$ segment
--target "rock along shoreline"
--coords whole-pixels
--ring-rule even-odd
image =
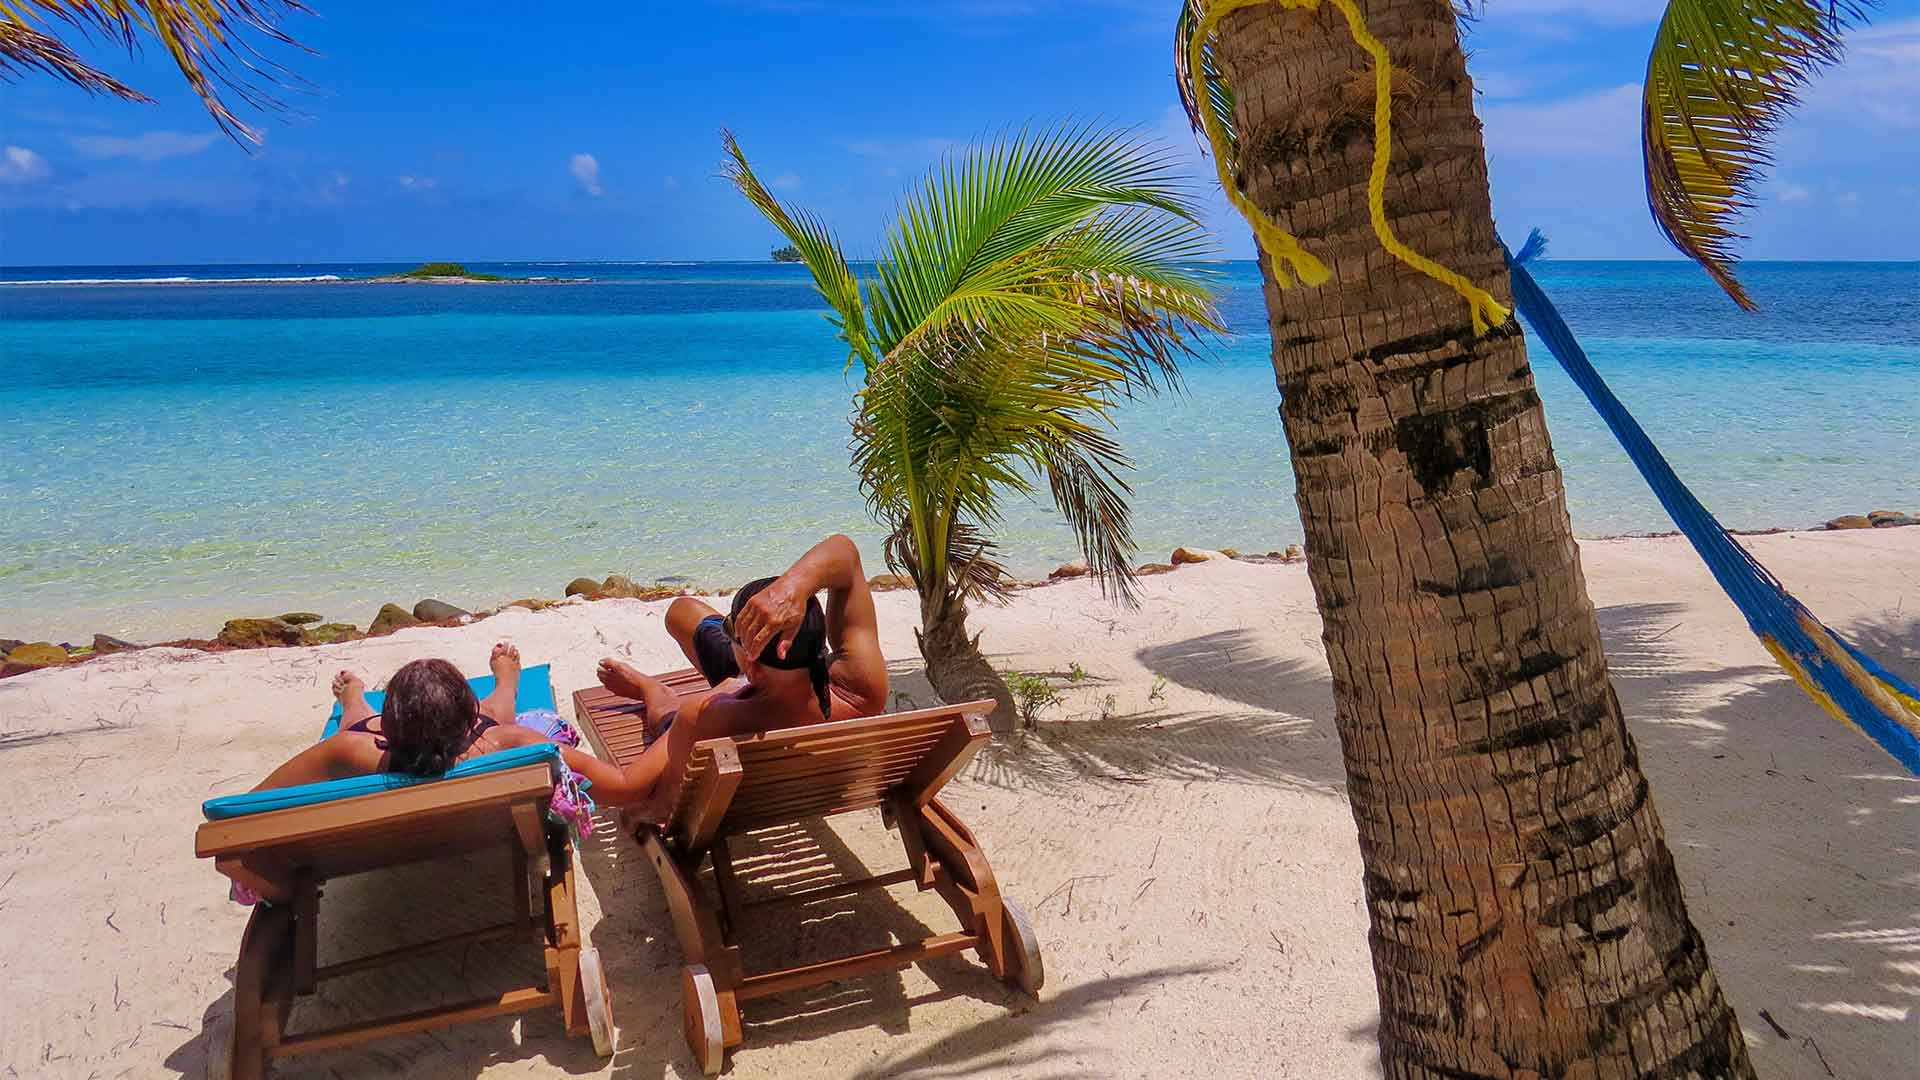
[[[663,600],[683,596],[722,597],[730,595],[738,586],[707,590],[667,584],[639,584],[626,575],[616,574],[600,579],[579,576],[565,585],[562,598],[526,597],[474,612],[435,598],[422,599],[409,608],[396,603],[383,604],[364,630],[354,623],[330,621],[317,612],[290,612],[269,616],[243,616],[229,619],[213,637],[135,643],[101,633],[85,644],[0,638],[0,678],[87,661],[96,657],[149,648],[181,648],[207,652],[323,645],[383,636],[414,626],[465,626],[511,608],[542,610],[555,606],[612,599]],[[1143,577],[1170,572],[1179,566],[1223,557],[1252,562],[1299,563],[1305,558],[1298,544],[1263,555],[1243,555],[1232,549],[1176,548],[1169,563],[1144,563],[1135,571]],[[1091,572],[1083,560],[1062,565],[1042,580],[1008,582],[1010,591],[1031,589],[1086,576]],[[914,589],[911,578],[890,572],[869,578],[869,587],[880,592]]]
[[[577,577],[564,586],[562,599],[527,597],[475,612],[435,598],[422,599],[409,608],[393,602],[382,606],[364,630],[355,623],[332,621],[315,612],[289,612],[274,616],[245,616],[229,619],[213,637],[136,643],[98,632],[88,644],[0,638],[0,678],[134,650],[165,647],[214,652],[262,648],[315,646],[382,636],[413,626],[464,626],[513,607],[538,611],[558,605],[613,599],[661,600],[685,596],[728,596],[738,587],[705,590],[665,584],[643,585],[620,573],[601,579]],[[1177,547],[1166,562],[1147,562],[1134,568],[1140,577],[1172,573],[1180,567],[1224,558],[1244,562],[1294,564],[1306,562],[1303,548],[1297,544],[1263,554],[1244,554],[1232,548]],[[1736,535],[1770,535],[1795,531],[1832,531],[1920,525],[1920,515],[1876,509],[1865,514],[1840,516],[1807,530],[1780,528],[1729,531]],[[1010,592],[1033,589],[1088,576],[1091,571],[1083,559],[1058,566],[1042,580],[1007,582]],[[868,585],[877,592],[915,588],[910,577],[889,573],[873,576]],[[1672,537],[1679,533],[1670,531],[1586,538],[1600,540]]]

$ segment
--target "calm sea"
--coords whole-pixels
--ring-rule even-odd
[[[727,584],[774,570],[830,530],[875,539],[846,450],[852,379],[801,268],[766,264],[593,264],[478,264],[472,268],[516,276],[591,277],[581,285],[448,287],[329,284],[129,284],[128,279],[346,278],[402,269],[384,265],[37,267],[0,269],[0,540],[0,637],[74,639],[98,630],[139,638],[211,634],[229,616],[306,609],[364,625],[381,603],[435,596],[470,607],[528,595],[556,596],[570,578],[621,572],[643,581]],[[1920,264],[1747,264],[1743,273],[1764,311],[1744,316],[1686,264],[1548,262],[1538,273],[1610,381],[1706,503],[1731,527],[1799,526],[1880,506],[1920,512]],[[1265,551],[1300,539],[1271,369],[1257,269],[1223,266],[1223,308],[1233,335],[1187,372],[1185,395],[1126,407],[1119,433],[1138,463],[1134,502],[1143,561],[1182,543]],[[1542,348],[1533,350],[1579,533],[1612,534],[1670,527],[1626,459]],[[1041,504],[1015,500],[1001,535],[1013,569],[1036,574],[1075,556],[1070,535]],[[25,284],[107,278],[123,284]]]

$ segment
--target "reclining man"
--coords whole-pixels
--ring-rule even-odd
[[[567,752],[568,766],[591,781],[595,800],[616,805],[647,805],[668,797],[661,779],[681,774],[695,744],[702,739],[745,735],[792,726],[877,715],[887,706],[888,676],[880,645],[875,609],[857,548],[847,536],[837,534],[817,544],[780,576],[751,582],[733,595],[728,615],[693,597],[677,598],[666,615],[666,627],[691,662],[708,679],[710,690],[683,697],[624,662],[608,656],[599,663],[598,678],[610,691],[643,702],[657,738],[625,771],[580,752]],[[828,595],[824,609],[815,596],[823,588]]]

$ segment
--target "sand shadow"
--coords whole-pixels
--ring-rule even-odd
[[[131,721],[114,721],[98,720],[95,727],[60,730],[35,730],[0,733],[0,752],[48,743],[85,739],[90,736],[108,735],[128,731],[133,727]]]
[[[505,848],[329,880],[323,887],[319,926],[319,964],[324,965],[507,921],[512,916],[511,869]],[[595,1073],[607,1067],[585,1036],[568,1036],[558,1009],[543,1009],[277,1060],[270,1071],[277,1078],[393,1075],[466,1080],[500,1063],[537,1059],[568,1076]],[[294,1034],[465,1001],[542,980],[543,947],[530,939],[451,947],[386,967],[320,982],[314,994],[296,999],[287,1028]],[[231,988],[204,1010],[201,1030],[167,1056],[166,1066],[182,1076],[206,1076],[210,1054],[226,1053],[225,1035],[231,1028],[233,997]]]
[[[1219,970],[1218,964],[1162,968],[1078,984],[1035,1005],[955,1031],[904,1057],[889,1058],[848,1075],[856,1080],[876,1080],[893,1076],[946,1077],[985,1075],[1016,1075],[1034,1080],[1062,1080],[1084,1076],[1084,1046],[1024,1046],[1049,1033],[1070,1031],[1089,1010],[1126,999],[1138,991],[1157,988],[1168,981]],[[1054,1071],[1041,1071],[1050,1059],[1080,1058],[1079,1069],[1065,1061]]]
[[[1775,665],[1690,668],[1671,643],[1687,631],[1674,604],[1613,606],[1600,612],[1615,682],[1682,868],[1696,921],[1715,920],[1706,927],[1722,981],[1731,988],[1764,1070],[1815,1077],[1827,1075],[1824,1058],[1843,1058],[1868,1075],[1898,1075],[1920,1051],[1920,839],[1920,783],[1859,734],[1829,715]],[[1837,626],[1842,636],[1908,681],[1920,681],[1920,619],[1894,617]],[[1689,859],[1719,857],[1712,877],[1686,874]],[[1777,828],[1771,821],[1814,822],[1811,828]]]
[[[968,774],[972,779],[1005,788],[1067,793],[1089,784],[1109,787],[1163,779],[1272,785],[1332,794],[1344,791],[1345,775],[1334,724],[1330,678],[1316,661],[1268,656],[1246,631],[1235,629],[1139,650],[1136,658],[1159,678],[1246,708],[1176,710],[1158,706],[1130,714],[1100,713],[1072,719],[1041,718],[1033,728],[996,740],[978,755]]]
[[[936,989],[910,996],[901,972],[890,972],[758,999],[741,1007],[748,1046],[782,1044],[872,1025],[894,1035],[909,1031],[911,1010],[918,1005],[962,996],[1014,1008],[1023,1000],[969,954],[956,954],[917,965]],[[737,927],[738,941],[752,970],[790,966],[934,936],[936,929],[901,901],[909,899],[944,930],[959,928],[955,917],[934,894],[919,894],[909,885],[798,904],[759,909]],[[749,904],[789,892],[863,877],[906,866],[905,856],[892,834],[879,835],[876,811],[864,838],[890,844],[884,866],[869,866],[823,819],[781,825],[736,837],[733,848],[742,901]]]
[[[1233,628],[1138,650],[1135,658],[1151,672],[1175,684],[1257,709],[1297,716],[1332,715],[1333,701],[1330,678],[1309,661],[1268,656],[1252,633],[1242,628]]]
[[[605,911],[592,936],[607,964],[619,1035],[614,1074],[630,1073],[644,1064],[649,1074],[664,1068],[686,1078],[699,1077],[681,1034],[680,948],[656,877],[637,844],[608,822],[584,848],[582,862]],[[744,1042],[735,1055],[873,1026],[892,1035],[909,1032],[914,1007],[961,996],[1016,1008],[1022,999],[967,954],[939,958],[918,966],[935,989],[911,994],[901,972],[890,971],[758,999],[741,1005]],[[951,912],[932,894],[916,894],[910,885],[892,889],[755,909],[742,919],[735,935],[750,973],[928,937],[955,924]],[[865,821],[860,814],[838,818],[875,857],[872,867],[822,818],[737,835],[731,842],[742,900],[749,903],[789,891],[867,876],[906,865],[897,839],[881,829],[877,810]],[[716,887],[710,867],[702,871],[698,884],[714,897]],[[909,906],[931,915],[925,922]]]

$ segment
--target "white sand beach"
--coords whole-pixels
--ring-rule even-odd
[[[1003,889],[1033,913],[1050,981],[1037,1004],[998,984],[971,956],[750,1003],[730,1077],[1376,1077],[1375,1004],[1356,851],[1315,608],[1304,567],[1216,561],[1145,579],[1142,607],[1115,609],[1085,580],[1034,589],[975,616],[996,664],[1031,672],[1086,671],[1035,733],[982,754],[946,798],[982,840]],[[415,629],[342,645],[211,654],[155,648],[0,681],[0,795],[9,807],[0,855],[0,1064],[8,1077],[199,1077],[231,1001],[230,980],[245,910],[226,899],[226,881],[192,855],[201,800],[246,789],[312,738],[327,708],[330,675],[351,666],[377,685],[408,659],[440,655],[479,673],[494,640],[514,640],[530,664],[551,661],[563,701],[609,652],[651,669],[680,666],[657,603],[615,600],[506,612],[471,627]],[[1920,781],[1811,703],[1769,659],[1682,539],[1586,541],[1582,551],[1614,671],[1698,923],[1764,1077],[1862,1079],[1911,1075],[1920,1055]],[[679,954],[653,874],[606,816],[583,853],[588,934],[609,967],[620,1038],[609,1063],[547,1013],[476,1023],[282,1062],[275,1075],[307,1077],[697,1076],[680,1036]],[[1744,541],[1814,610],[1904,675],[1920,678],[1920,528],[1757,536]],[[332,883],[323,912],[322,961],[498,919],[509,903],[485,867],[470,862]],[[772,913],[747,933],[748,961],[799,958],[811,946],[951,929],[945,906],[909,887]],[[367,1008],[467,998],[538,962],[536,951],[475,946],[432,965],[332,983],[293,1017],[333,1022]],[[787,831],[780,840],[839,870],[893,870],[900,848],[873,813]],[[914,648],[912,596],[879,597],[896,692],[930,704]]]

